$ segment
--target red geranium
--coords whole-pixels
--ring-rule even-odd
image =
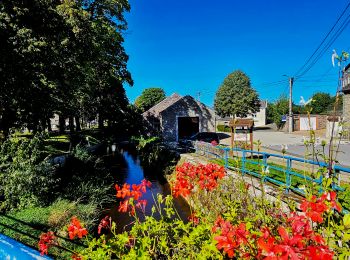
[[[98,226],[98,234],[100,234],[103,228],[104,229],[110,229],[111,225],[111,217],[109,216],[105,216],[100,222]]]
[[[71,219],[71,223],[68,227],[69,238],[72,239],[74,239],[77,235],[77,237],[82,238],[82,237],[87,235],[88,233],[86,229],[82,227],[81,223],[80,222],[75,215]]]
[[[56,237],[52,231],[48,231],[47,233],[43,233],[40,235],[40,239],[38,243],[39,250],[41,255],[48,254],[48,250],[52,245],[56,245],[57,243],[55,242],[56,238]]]

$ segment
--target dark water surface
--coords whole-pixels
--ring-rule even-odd
[[[171,194],[170,187],[166,180],[158,170],[145,170],[140,164],[140,160],[136,153],[129,150],[121,150],[120,153],[109,157],[110,170],[112,175],[115,179],[115,183],[120,186],[126,183],[131,184],[140,184],[143,179],[149,180],[152,184],[151,190],[147,188],[147,192],[143,194],[142,199],[147,199],[147,207],[146,205],[145,215],[151,215],[154,202],[152,195],[156,198],[158,193],[162,194],[164,196]],[[127,213],[118,212],[119,203],[119,199],[108,208],[106,213],[111,216],[113,221],[117,223],[117,231],[121,232],[124,230],[129,230],[134,219]],[[188,204],[181,198],[174,199],[175,207],[181,217],[185,222],[190,214],[190,210]],[[140,218],[143,219],[143,215],[138,209],[137,213]],[[159,215],[155,213],[155,217],[159,217]]]

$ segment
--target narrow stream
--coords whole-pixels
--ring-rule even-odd
[[[164,196],[171,194],[170,187],[165,178],[158,173],[144,170],[140,164],[140,160],[136,154],[127,150],[121,150],[120,155],[117,154],[111,157],[111,172],[117,184],[122,186],[124,183],[133,184],[140,184],[144,178],[152,183],[151,189],[147,189],[147,193],[143,194],[142,199],[147,199],[147,204],[145,212],[145,215],[151,215],[154,202],[153,195],[156,199],[158,192]],[[117,231],[121,232],[124,230],[129,230],[134,219],[128,215],[130,213],[122,213],[118,211],[119,204],[119,200],[107,210],[113,221],[117,223]],[[185,222],[190,214],[190,210],[188,205],[183,198],[174,199],[175,207],[181,217]],[[156,217],[160,215],[155,214]]]

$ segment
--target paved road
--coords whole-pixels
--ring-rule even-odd
[[[304,145],[303,135],[291,134],[269,130],[260,130],[254,132],[254,141],[260,140],[263,146],[270,149],[280,152],[281,150],[281,145],[288,145],[287,153],[288,153],[294,156],[304,157],[306,148]],[[346,166],[350,166],[350,144],[341,144],[340,147],[339,152],[336,157],[340,164]],[[220,143],[223,144],[230,145],[230,136],[221,132],[221,138]],[[322,151],[322,148],[319,144],[315,149]],[[326,156],[328,153],[328,145],[325,150],[326,150]]]
[[[340,144],[339,149],[337,154],[334,154],[335,158],[339,163],[340,164],[344,166],[350,167],[350,144]],[[288,148],[287,152],[292,155],[296,155],[302,157],[304,157],[306,152],[306,147],[303,145],[289,145]],[[270,146],[267,148],[272,149],[277,151],[281,151],[281,146],[279,145],[273,145],[275,146]],[[317,145],[316,148],[316,153],[318,152],[322,154],[323,154],[323,150],[321,145]],[[329,150],[329,146],[325,146],[325,153],[328,158]],[[319,160],[323,160],[321,156],[318,156]],[[333,149],[336,150],[337,148]]]

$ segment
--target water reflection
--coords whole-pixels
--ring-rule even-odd
[[[153,197],[157,197],[158,192],[164,196],[171,194],[170,187],[165,178],[158,173],[150,171],[145,171],[140,164],[140,160],[136,154],[126,150],[122,150],[119,156],[111,157],[111,170],[117,184],[122,186],[124,183],[133,184],[140,184],[143,179],[149,180],[152,184],[152,188],[147,190],[147,191],[142,198],[147,200],[146,215],[151,215],[152,211],[152,206],[154,205],[154,201]],[[127,214],[129,213],[122,213],[118,212],[119,201],[117,200],[111,207],[108,213],[117,224],[117,231],[121,232],[125,229],[122,227],[126,226],[125,230],[129,230],[134,219]],[[187,203],[181,198],[174,200],[175,207],[177,210],[181,218],[186,221],[190,213]],[[159,217],[159,215],[155,214],[155,218]],[[144,218],[140,216],[142,220]]]

